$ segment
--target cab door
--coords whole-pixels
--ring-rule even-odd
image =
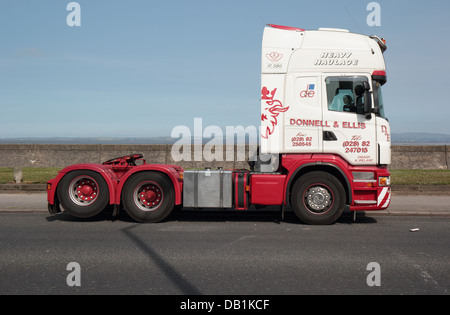
[[[322,133],[323,129],[322,112],[321,76],[316,73],[289,73],[286,78],[285,100],[290,109],[285,113],[284,127],[285,131],[284,138],[284,153],[322,153]]]
[[[323,132],[323,153],[337,154],[345,159],[349,164],[356,165],[372,165],[377,163],[376,118],[374,113],[368,119],[364,113],[364,90],[363,82],[371,83],[371,79],[370,75],[355,74],[355,75],[333,73],[322,75],[322,105],[324,125]]]

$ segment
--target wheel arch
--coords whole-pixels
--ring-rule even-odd
[[[312,163],[308,163],[301,166],[296,169],[289,178],[288,183],[287,181],[285,200],[290,203],[291,192],[295,182],[301,177],[311,172],[318,171],[322,171],[332,175],[340,181],[344,188],[346,196],[346,204],[349,205],[352,203],[352,190],[350,182],[344,171],[340,168],[332,163],[327,163],[316,162]]]
[[[127,181],[134,175],[145,172],[155,172],[160,173],[169,178],[173,186],[175,194],[175,205],[178,205],[182,203],[182,183],[178,173],[176,169],[168,165],[143,165],[134,168],[128,172],[121,178],[117,188],[116,198],[115,203],[120,204],[122,200],[123,189]]]
[[[101,165],[95,164],[77,164],[65,168],[58,173],[57,177],[47,182],[51,184],[51,188],[47,192],[47,199],[49,204],[53,205],[57,199],[57,195],[56,193],[59,185],[62,179],[68,174],[75,171],[82,171],[86,170],[95,172],[102,176],[106,183],[108,187],[109,193],[109,203],[110,205],[114,204],[116,199],[115,194],[117,184],[116,175],[108,168]]]

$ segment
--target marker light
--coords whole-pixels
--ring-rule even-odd
[[[390,186],[390,177],[380,177],[379,180],[379,186]]]
[[[294,31],[303,32],[306,30],[304,29],[296,28],[294,27],[284,26],[272,24],[266,24],[269,26],[273,28],[281,29],[286,30]]]
[[[375,76],[386,76],[386,71],[374,71],[372,75]]]
[[[384,85],[387,81],[386,71],[374,71],[372,75],[372,78],[375,80],[380,82],[382,86],[383,85]]]

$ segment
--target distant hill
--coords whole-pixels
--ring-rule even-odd
[[[168,136],[168,137],[104,137],[90,137],[78,138],[62,137],[40,138],[29,137],[19,138],[0,138],[0,143],[8,143],[23,144],[27,143],[48,144],[172,144],[180,140],[178,139],[174,139]],[[450,145],[450,135],[434,133],[392,133],[392,144],[397,145]],[[203,143],[208,143],[212,139],[203,139]],[[216,143],[221,142],[217,138],[215,142]]]
[[[177,139],[172,139],[169,137],[152,137],[138,138],[126,137],[122,138],[118,137],[93,137],[75,138],[63,137],[41,138],[23,137],[25,138],[6,138],[0,139],[0,143],[4,143],[27,144],[31,143],[42,144],[171,144],[175,143]]]
[[[392,144],[405,144],[415,145],[413,144],[422,145],[433,145],[431,144],[440,145],[444,145],[442,144],[450,145],[450,135],[445,134],[431,133],[392,133]]]

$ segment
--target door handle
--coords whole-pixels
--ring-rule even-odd
[[[338,140],[335,134],[331,131],[323,131],[323,141],[336,141]]]

